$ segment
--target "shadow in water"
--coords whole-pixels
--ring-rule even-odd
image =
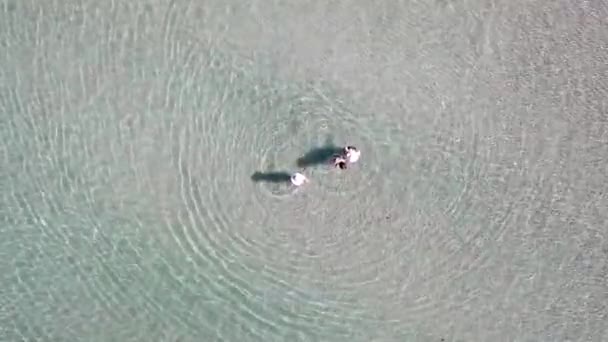
[[[311,150],[297,160],[297,165],[300,167],[306,167],[321,164],[328,163],[331,157],[342,152],[343,148],[336,146],[332,144],[329,144],[324,146],[311,149]]]
[[[252,181],[257,182],[283,183],[290,182],[291,178],[291,174],[286,172],[262,172],[256,171],[251,177]]]

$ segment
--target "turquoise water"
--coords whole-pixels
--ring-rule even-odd
[[[606,63],[606,6],[561,1],[543,6],[528,2],[398,2],[372,5],[365,2],[263,2],[113,1],[106,4],[86,1],[3,1],[0,6],[0,191],[0,341],[601,341],[606,339],[606,242],[608,146],[606,107],[607,81],[601,72]],[[323,165],[297,166],[297,159],[313,148],[354,144],[363,152],[361,161],[343,173]],[[296,172],[304,172],[312,182],[296,190],[285,183],[251,181],[255,172]]]

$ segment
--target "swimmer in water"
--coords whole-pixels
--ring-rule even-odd
[[[346,148],[345,146],[343,153],[345,157],[346,160],[350,163],[355,163],[359,160],[361,152],[354,146],[347,146]]]
[[[347,159],[345,159],[345,155],[339,154],[337,154],[332,157],[332,162],[334,166],[335,167],[343,170],[347,169]]]
[[[301,173],[297,172],[293,174],[292,174],[290,179],[292,184],[295,186],[299,186],[298,187],[308,182],[309,182],[308,178]]]

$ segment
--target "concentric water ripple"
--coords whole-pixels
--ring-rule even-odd
[[[492,4],[472,15],[469,4],[410,4],[410,17],[400,17],[397,5],[383,7],[377,17],[361,4],[341,7],[337,18],[331,15],[331,5],[301,6],[302,13],[320,12],[339,37],[363,35],[369,42],[343,46],[347,38],[316,46],[322,26],[296,33],[298,26],[310,27],[308,14],[282,19],[272,6],[177,1],[151,6],[134,2],[26,3],[8,1],[0,7],[0,161],[0,250],[1,262],[0,340],[109,340],[124,341],[161,340],[434,340],[569,339],[602,335],[605,241],[607,129],[605,111],[606,83],[599,73],[606,60],[601,45],[601,5],[542,7]],[[362,160],[347,171],[336,170],[323,163],[301,167],[296,161],[310,149],[350,144],[362,149]],[[304,172],[312,182],[296,190],[286,182],[253,182],[253,172]],[[386,25],[382,31],[365,30],[373,21]],[[350,87],[340,79],[371,81]],[[567,25],[579,22],[589,23],[570,32]],[[234,41],[235,32],[247,37],[247,42]],[[349,19],[354,28],[337,23]],[[289,70],[300,62],[303,70]],[[232,30],[229,21],[241,22]]]
[[[323,165],[307,169],[313,182],[309,188],[295,195],[286,185],[252,184],[246,176],[254,170],[292,171],[296,158],[307,152],[306,146],[321,147],[328,135],[333,140],[354,141],[363,151],[373,151],[373,145],[381,149],[392,143],[403,143],[404,137],[372,137],[373,125],[356,122],[352,110],[323,94],[328,90],[308,87],[292,89],[293,96],[273,97],[273,92],[260,86],[252,91],[255,101],[232,106],[209,104],[205,107],[221,107],[205,120],[212,126],[206,132],[228,131],[229,140],[220,144],[212,139],[217,135],[209,134],[203,151],[212,151],[203,157],[185,154],[187,160],[203,159],[211,168],[207,170],[208,197],[199,199],[208,212],[204,215],[194,203],[192,209],[207,220],[205,224],[213,226],[206,238],[217,243],[212,245],[218,262],[238,260],[237,255],[249,255],[265,266],[270,274],[282,278],[305,274],[310,284],[320,286],[330,280],[338,287],[331,292],[343,296],[373,287],[391,271],[382,266],[412,251],[422,252],[420,245],[446,251],[444,258],[424,267],[439,272],[453,270],[456,253],[462,253],[462,245],[473,242],[451,231],[444,231],[451,223],[447,218],[441,226],[429,221],[429,229],[412,236],[409,244],[386,246],[395,232],[389,223],[388,231],[377,232],[387,222],[404,222],[399,212],[403,208],[390,203],[392,192],[383,194],[376,190],[386,190],[380,172],[382,166],[388,175],[402,166],[402,161],[394,161],[389,154],[386,162],[381,162],[370,152],[361,164],[342,174]],[[412,151],[413,172],[427,172],[433,183],[422,183],[419,196],[433,200],[424,204],[404,203],[417,207],[426,215],[433,215],[430,211],[445,205],[448,215],[455,215],[454,201],[465,202],[467,189],[447,191],[445,182],[454,182],[450,174],[440,174],[455,162],[452,151],[427,151]],[[251,122],[232,119],[230,114],[246,109],[254,118]],[[446,309],[442,303],[427,304],[421,309],[410,305],[411,312],[421,314],[420,310],[437,310]],[[219,86],[217,100],[233,103],[232,95]],[[285,255],[309,255],[309,260],[287,259]],[[430,126],[429,140],[442,135]],[[195,134],[184,133],[184,141],[193,141]],[[234,278],[237,287],[246,288],[245,282]],[[454,197],[451,204],[436,201]],[[476,142],[474,137],[462,136],[463,140]],[[431,279],[422,275],[422,282],[427,285]],[[439,142],[439,147],[449,149],[445,142]],[[192,185],[196,194],[202,185]],[[463,122],[454,126],[467,126],[470,122]],[[252,206],[256,211],[247,212],[247,206]],[[417,155],[430,159],[418,161]],[[367,225],[361,225],[362,220],[371,222]],[[187,142],[179,143],[183,146],[193,145]],[[377,210],[388,203],[388,208]]]
[[[210,269],[219,277],[208,281],[218,281],[218,289],[229,290],[232,294],[216,294],[220,297],[225,297],[230,306],[237,309],[235,319],[250,318],[269,332],[282,330],[279,320],[284,321],[275,309],[258,306],[253,299],[259,297],[261,289],[299,274],[292,264],[281,264],[280,253],[286,252],[282,238],[293,239],[277,229],[271,211],[277,209],[254,197],[256,207],[251,207],[248,199],[252,195],[250,175],[263,150],[283,137],[269,134],[258,137],[275,137],[267,142],[257,142],[256,129],[259,124],[260,132],[276,123],[271,121],[256,122],[262,111],[274,111],[272,101],[285,101],[281,98],[264,100],[261,93],[259,103],[236,97],[238,92],[249,91],[242,83],[231,84],[230,80],[238,78],[230,69],[207,73],[204,78],[188,69],[185,63],[181,63],[185,68],[176,70],[170,78],[194,80],[185,82],[200,85],[183,92],[181,96],[198,98],[202,109],[211,109],[203,115],[196,108],[184,108],[178,100],[174,104],[180,114],[186,116],[191,125],[178,127],[168,127],[166,134],[170,143],[171,166],[176,172],[175,189],[183,208],[174,214],[168,229],[175,231],[172,235],[188,259],[201,270]],[[344,310],[347,302],[332,302],[331,296],[321,295],[317,301],[308,304],[298,303],[298,316],[314,318],[315,323],[300,319],[288,324],[292,330],[305,332],[318,326],[317,318],[334,305]],[[194,59],[198,63],[212,63],[217,57],[211,53]],[[238,112],[250,111],[253,120],[244,122],[238,118],[243,116]],[[252,280],[261,276],[266,285],[252,286]],[[261,209],[259,218],[250,212],[257,207]],[[306,293],[293,288],[290,292],[300,293],[305,299]],[[296,160],[295,156],[285,167],[290,168]],[[341,314],[335,318],[342,320],[350,316]]]

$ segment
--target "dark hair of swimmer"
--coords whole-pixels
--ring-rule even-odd
[[[347,165],[346,162],[342,161],[341,161],[337,163],[338,167],[343,170],[346,169],[347,169]]]

